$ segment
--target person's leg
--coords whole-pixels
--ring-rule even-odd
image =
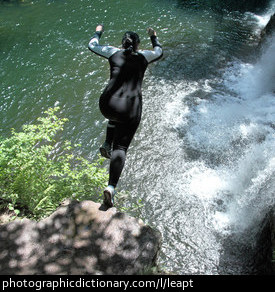
[[[107,126],[106,134],[106,138],[105,142],[111,145],[112,145],[114,137],[115,128],[116,122],[112,121],[109,120]]]
[[[113,206],[113,201],[114,191],[116,187],[120,177],[125,164],[126,156],[127,151],[130,144],[138,127],[139,123],[117,123],[115,129],[113,144],[113,149],[110,163],[109,176],[109,181],[108,188],[105,189],[104,194],[104,203],[109,206]]]
[[[109,185],[111,185],[115,188],[116,187],[123,169],[125,164],[127,149],[128,148],[125,148],[115,147],[113,150],[111,159],[109,175]]]
[[[114,186],[115,188],[117,184],[125,163],[127,151],[134,136],[138,127],[139,123],[118,123],[116,126],[114,135],[113,146],[113,150],[110,165],[110,169],[109,184]]]
[[[110,159],[111,157],[112,150],[113,138],[114,140],[115,125],[116,123],[112,121],[109,121],[107,125],[106,133],[106,137],[105,141],[101,147],[100,148],[100,152],[103,157]]]

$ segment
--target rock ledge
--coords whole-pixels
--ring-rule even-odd
[[[159,232],[146,225],[141,221],[126,214],[118,212],[115,208],[104,210],[101,204],[90,201],[79,202],[75,201],[69,201],[61,206],[49,217],[39,222],[26,219],[14,221],[0,226],[0,274],[18,275],[23,274],[51,274],[66,275],[75,274],[79,275],[92,274],[137,274],[154,265],[161,245],[161,236]]]

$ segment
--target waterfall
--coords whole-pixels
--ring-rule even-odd
[[[259,263],[250,263],[255,256],[255,247],[258,241],[256,234],[261,230],[260,224],[274,204],[275,176],[275,61],[274,54],[275,38],[271,37],[263,48],[256,61],[254,55],[243,59],[233,58],[224,68],[217,70],[216,74],[204,75],[202,79],[158,80],[157,86],[152,79],[146,93],[151,96],[148,106],[151,110],[150,115],[145,111],[145,126],[150,127],[150,144],[143,141],[148,135],[148,131],[141,131],[141,138],[135,146],[137,153],[142,153],[143,149],[151,148],[145,162],[140,154],[134,155],[129,164],[136,178],[135,187],[142,178],[146,197],[146,217],[150,218],[149,222],[161,229],[167,241],[164,245],[165,253],[172,257],[175,265],[176,258],[182,258],[180,273],[239,273],[257,273]],[[178,70],[190,64],[184,63],[173,62],[169,70],[169,56],[155,71],[163,76],[173,74],[173,69]],[[259,24],[255,29],[259,30],[267,16],[253,16]],[[143,165],[142,172],[135,167],[135,160]],[[143,179],[145,173],[153,175]],[[178,49],[184,52],[186,45]],[[154,186],[149,182],[154,177]]]
[[[83,1],[26,1],[18,6],[1,0],[1,53],[0,64],[2,79],[0,109],[1,136],[8,136],[11,128],[20,129],[22,125],[32,123],[44,110],[59,104],[62,117],[70,118],[63,138],[82,145],[79,153],[92,161],[97,155],[99,147],[105,138],[106,122],[98,109],[98,99],[109,77],[109,68],[106,60],[90,54],[86,47],[97,22],[106,25],[102,43],[121,47],[121,38],[125,30],[135,30],[141,37],[140,49],[151,49],[151,44],[146,32],[146,27],[151,26],[156,30],[164,50],[164,58],[148,66],[143,83],[143,113],[141,123],[128,152],[125,167],[118,186],[118,192],[125,190],[128,195],[122,205],[136,207],[136,202],[143,201],[136,215],[162,233],[163,243],[159,263],[172,273],[185,274],[257,273],[256,263],[251,262],[259,242],[257,234],[262,233],[261,224],[274,204],[275,134],[275,85],[274,68],[275,36],[269,35],[260,50],[257,46],[261,31],[275,10],[275,1],[264,0],[258,1],[217,1],[169,0],[111,1],[87,0]]]

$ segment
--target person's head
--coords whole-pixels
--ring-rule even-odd
[[[130,53],[135,52],[138,50],[138,46],[140,42],[140,41],[139,37],[137,33],[131,31],[127,31],[124,35],[122,41],[122,46],[125,50],[126,53]]]

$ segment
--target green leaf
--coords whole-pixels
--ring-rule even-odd
[[[66,198],[76,198],[80,200],[84,199],[88,197],[96,201],[103,189],[106,185],[108,177],[107,170],[102,166],[104,159],[100,158],[93,162],[90,162],[84,158],[76,156],[76,145],[72,146],[72,142],[57,138],[57,134],[63,131],[67,119],[59,118],[56,114],[59,108],[52,108],[46,111],[44,116],[37,119],[37,123],[27,125],[23,125],[21,133],[11,129],[11,136],[7,138],[1,138],[0,143],[0,197],[7,199],[11,202],[9,206],[10,210],[15,210],[15,204],[19,204],[25,207],[37,218],[43,218],[55,209]]]

